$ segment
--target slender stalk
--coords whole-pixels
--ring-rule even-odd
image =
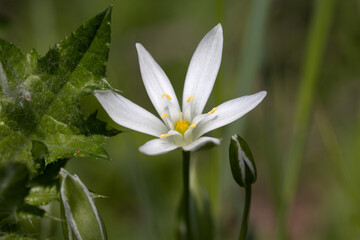
[[[190,208],[190,189],[189,185],[190,181],[189,182],[190,172],[190,152],[184,151],[183,152],[183,177],[184,197],[184,212],[186,228],[186,232],[187,240],[192,240],[191,217]]]
[[[241,228],[239,236],[239,240],[245,240],[246,238],[247,231],[248,227],[248,218],[250,209],[251,201],[251,185],[247,185],[249,186],[245,186],[245,201],[243,215],[242,221]]]

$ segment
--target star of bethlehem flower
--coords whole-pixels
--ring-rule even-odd
[[[181,110],[175,93],[168,78],[162,69],[142,45],[138,43],[136,45],[143,82],[150,99],[161,119],[122,96],[110,90],[97,90],[94,94],[111,118],[120,125],[155,137],[157,138],[149,141],[139,148],[140,152],[150,155],[156,155],[166,153],[180,147],[185,151],[194,151],[207,144],[220,144],[220,139],[202,136],[206,133],[235,121],[258,105],[266,95],[265,91],[231,100],[211,109],[207,113],[202,113],[211,92],[220,66],[223,44],[223,35],[222,28],[219,23],[202,39],[192,57],[186,77],[183,93],[182,106]]]

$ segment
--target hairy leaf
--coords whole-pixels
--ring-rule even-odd
[[[106,137],[119,132],[109,130],[104,123],[96,119],[96,113],[86,117],[80,112],[80,99],[84,96],[90,94],[95,89],[111,89],[105,78],[105,74],[110,44],[110,25],[111,9],[109,8],[80,27],[67,38],[49,50],[45,56],[39,57],[35,50],[25,55],[13,44],[0,39],[0,162],[13,160],[25,163],[33,173],[41,171],[44,166],[59,159],[64,159],[74,156],[102,158],[109,158],[101,145]],[[41,165],[41,160],[46,163]]]

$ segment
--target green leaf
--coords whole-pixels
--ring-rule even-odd
[[[24,164],[18,163],[10,163],[0,167],[0,229],[8,228],[4,226],[12,222],[11,218],[13,217],[17,209],[24,201],[24,199],[30,189],[26,186],[29,180],[29,172]]]
[[[110,46],[110,35],[111,7],[80,27],[67,38],[49,50],[45,56],[41,57],[34,50],[25,55],[13,44],[0,39],[0,162],[16,160],[25,163],[34,175],[36,169],[42,171],[41,159],[45,160],[46,165],[59,159],[68,158],[73,156],[102,158],[109,159],[102,145],[106,137],[118,133],[107,128],[106,124],[96,119],[96,113],[85,117],[80,110],[80,99],[84,96],[91,94],[94,89],[112,89],[105,78],[106,65]]]
[[[18,211],[21,218],[26,218],[36,216],[43,217],[46,211],[36,206],[28,204],[23,204],[23,205],[19,207]]]
[[[46,205],[55,200],[58,200],[59,198],[58,190],[56,185],[52,185],[54,186],[49,186],[45,187],[41,186],[32,187],[30,190],[28,195],[26,196],[25,201],[28,205],[29,204],[36,206],[41,206]]]
[[[69,159],[65,158],[66,159],[58,159],[57,161],[47,164],[42,173],[33,178],[31,182],[31,186],[46,186],[50,187],[54,185],[59,184],[59,172],[61,168],[65,166],[65,165]]]
[[[122,132],[120,131],[110,127],[109,126],[108,124],[96,118],[97,114],[98,111],[96,109],[96,111],[88,116],[85,120],[84,124],[81,126],[80,126],[82,131],[85,135],[98,134],[102,134],[105,136],[113,136],[118,134]]]
[[[30,185],[32,186],[28,194],[25,199],[25,203],[36,206],[41,206],[46,205],[55,200],[59,199],[59,191],[60,181],[59,172],[62,167],[64,167],[68,159],[59,159],[58,161],[48,164],[45,168],[42,174],[35,177],[31,180]]]
[[[75,235],[76,239],[83,239],[92,240],[107,239],[105,229],[90,192],[76,175],[70,175],[65,169],[61,169],[62,182],[60,191],[62,212],[66,219],[66,223],[63,223],[63,231],[66,239],[71,239]]]

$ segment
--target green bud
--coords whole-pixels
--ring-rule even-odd
[[[72,175],[62,168],[60,174],[62,178],[60,191],[62,216],[66,221],[63,222],[63,231],[65,239],[70,240],[75,239],[79,240],[86,239],[103,240],[107,239],[106,232],[100,216],[96,207],[92,196],[88,189],[78,177],[77,175]]]
[[[248,145],[245,140],[240,137],[240,136],[236,134],[231,137],[231,141],[229,150],[229,154],[230,164],[233,176],[235,180],[240,186],[244,187],[251,184],[255,182],[257,177],[257,173],[255,163],[252,154]]]

